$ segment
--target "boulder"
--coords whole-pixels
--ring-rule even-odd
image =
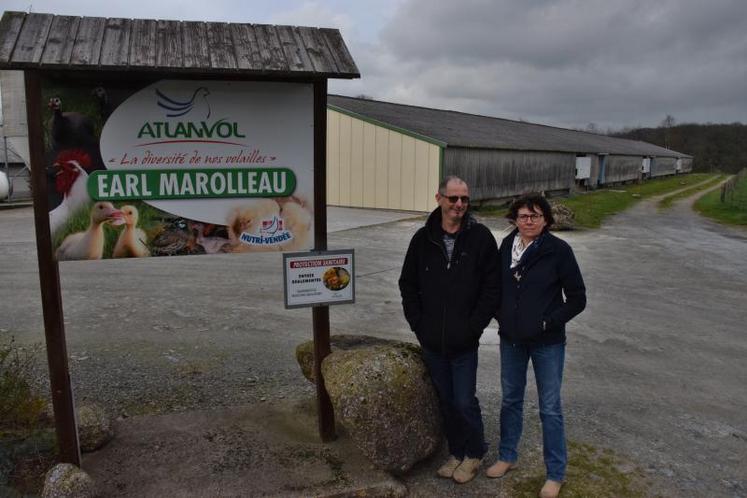
[[[89,475],[74,465],[67,463],[57,464],[48,471],[45,477],[43,490],[41,496],[43,498],[92,498],[97,496],[94,482]]]
[[[375,345],[384,345],[394,343],[391,341],[371,336],[339,335],[330,336],[330,344],[332,352],[339,351],[346,351],[364,348]],[[297,361],[304,376],[313,383],[315,382],[314,367],[314,356],[313,341],[308,341],[298,345],[295,352]]]
[[[576,228],[575,219],[575,215],[571,209],[561,204],[553,203],[552,206],[552,214],[554,219],[554,223],[552,227],[555,230],[572,230]]]
[[[439,446],[442,440],[441,422],[437,397],[424,364],[420,348],[412,344],[367,337],[351,339],[338,337],[333,343],[338,346],[322,363],[322,372],[337,418],[361,452],[378,467],[399,474],[406,472],[416,463],[430,456]]]
[[[100,405],[93,404],[79,406],[77,412],[80,447],[82,452],[91,452],[100,448],[110,441],[114,436],[111,420],[106,412]]]

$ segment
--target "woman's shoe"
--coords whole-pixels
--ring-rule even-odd
[[[507,462],[499,460],[488,468],[485,473],[487,477],[492,478],[500,478],[502,477],[511,470],[518,468],[516,464],[512,462]]]
[[[558,498],[562,484],[562,482],[551,480],[546,480],[546,481],[539,494],[539,498]]]

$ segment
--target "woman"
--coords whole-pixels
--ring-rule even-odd
[[[515,468],[518,457],[517,449],[522,431],[523,405],[528,363],[531,358],[536,380],[543,436],[543,452],[547,475],[547,479],[540,493],[541,498],[558,497],[565,474],[567,455],[560,396],[566,339],[565,324],[584,309],[586,302],[584,283],[577,262],[569,245],[548,231],[554,221],[549,203],[540,194],[526,194],[511,204],[507,217],[516,228],[503,240],[499,250],[499,262],[501,273],[501,300],[496,315],[500,329],[500,338],[502,403],[501,407],[499,460],[485,472],[488,477],[498,478]]]

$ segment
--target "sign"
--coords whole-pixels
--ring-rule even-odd
[[[355,302],[354,261],[354,250],[317,251],[302,253],[284,253],[284,280],[285,308],[293,308],[334,304],[346,304]]]
[[[313,245],[314,224],[313,207],[313,84],[304,83],[186,80],[162,80],[136,88],[74,86],[51,79],[45,80],[43,97],[48,106],[46,125],[51,233],[56,260],[102,259],[128,257],[309,250]]]

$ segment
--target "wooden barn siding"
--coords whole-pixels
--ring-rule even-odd
[[[681,163],[682,167],[681,170],[682,173],[687,173],[692,172],[692,159],[688,158],[682,158]]]
[[[571,189],[575,183],[575,154],[547,152],[506,151],[485,149],[449,148],[444,151],[443,175],[456,175],[464,179],[470,187],[470,196],[476,200],[499,199],[518,195],[525,192]]]
[[[589,187],[594,187],[598,184],[600,165],[599,155],[593,154],[590,155],[591,159],[591,165],[590,176],[588,182]]]
[[[657,157],[652,160],[651,177],[656,177],[670,175],[675,175],[676,159],[671,157]]]
[[[436,205],[434,196],[439,182],[440,147],[403,134],[332,110],[327,110],[327,203],[333,205],[353,207],[429,211]]]
[[[642,156],[622,156],[610,155],[606,157],[605,172],[603,183],[608,184],[638,180],[641,178]]]

